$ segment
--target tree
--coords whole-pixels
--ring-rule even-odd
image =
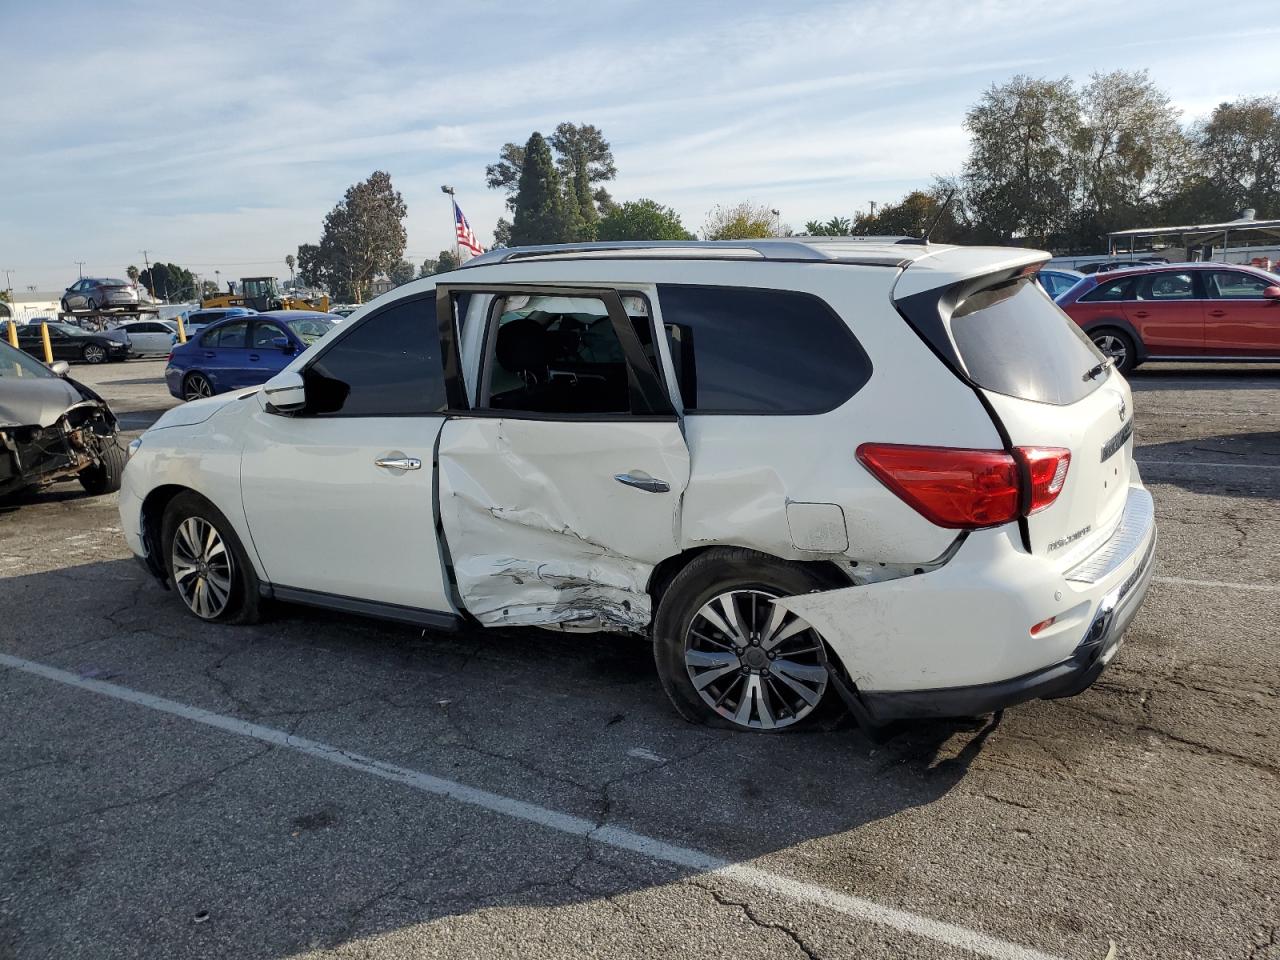
[[[709,213],[703,228],[703,238],[709,240],[757,239],[789,235],[789,230],[779,222],[777,212],[765,206],[755,206],[745,201],[730,207],[717,206]]]
[[[1082,138],[1081,102],[1068,78],[1057,80],[1034,79],[1019,75],[1005,84],[990,87],[979,102],[967,112],[965,124],[972,137],[970,154],[964,169],[965,188],[980,223],[1001,240],[1024,239],[1045,246],[1062,238],[1074,207],[1078,177],[1075,151]]]
[[[9,290],[5,289],[0,289],[0,302],[11,302],[11,294]]]
[[[1186,176],[1191,146],[1179,123],[1179,110],[1173,106],[1167,94],[1153,84],[1145,71],[1116,71],[1106,74],[1095,74],[1081,92],[1082,124],[1076,146],[1080,198],[1069,246],[1088,249],[1109,232],[1139,220],[1158,218],[1162,207],[1178,192]]]
[[[379,273],[387,273],[402,259],[407,237],[403,223],[407,210],[401,196],[394,188],[389,173],[376,170],[369,178],[348,188],[343,198],[325,218],[320,244],[299,246],[297,262],[305,284],[327,289],[338,299],[362,302],[365,285]]]
[[[616,177],[616,168],[610,145],[599,128],[589,124],[577,125],[565,122],[557,125],[553,134],[545,140],[554,156],[556,169],[565,194],[564,201],[566,221],[571,228],[564,240],[595,238],[597,221],[613,206],[612,198],[601,184]],[[497,162],[486,165],[486,183],[490,188],[506,191],[506,206],[514,212],[517,206],[518,192],[527,155],[527,147],[508,142],[501,148]],[[509,226],[505,220],[500,220],[495,232],[495,246],[510,246]]]
[[[635,240],[694,240],[694,236],[685,229],[678,214],[672,209],[649,199],[641,199],[616,206],[599,220],[598,237],[602,240],[618,241]]]
[[[1215,218],[1231,219],[1246,208],[1254,208],[1263,217],[1280,215],[1280,98],[1276,97],[1244,98],[1217,106],[1209,118],[1197,126],[1194,135],[1197,159],[1208,181],[1218,186],[1217,195],[1207,198],[1214,206]]]
[[[853,234],[853,224],[849,218],[835,216],[826,221],[811,220],[806,222],[804,229],[805,234],[809,236],[848,236]]]
[[[215,296],[221,293],[219,289],[218,285],[215,281],[206,279],[201,281],[199,285],[200,289],[199,294],[202,298]]]
[[[419,278],[427,277],[457,269],[459,265],[457,256],[452,250],[442,250],[435,259],[425,259],[418,273]]]
[[[406,260],[402,259],[394,264],[388,272],[388,276],[394,286],[400,286],[413,280],[415,276],[413,265]]]
[[[524,161],[521,170],[510,240],[513,245],[558,243],[573,239],[574,221],[567,212],[559,174],[552,160],[550,149],[540,133],[534,132],[524,148]]]
[[[287,254],[285,258],[285,263],[290,272],[290,283],[291,289],[294,285],[296,260],[293,254]]]
[[[130,265],[126,271],[126,275],[135,288],[136,290],[140,274],[139,269],[134,265]]]

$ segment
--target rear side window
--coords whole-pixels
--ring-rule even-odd
[[[240,321],[227,324],[216,328],[203,335],[200,342],[203,347],[235,348],[242,349],[246,347],[248,326],[247,322]]]
[[[358,417],[422,415],[442,412],[446,405],[443,370],[433,297],[400,302],[367,318],[333,344],[303,371],[307,395],[307,413]]]
[[[1085,302],[1113,302],[1133,299],[1134,277],[1128,276],[1102,282],[1093,290],[1078,298]]]
[[[970,378],[981,388],[1023,399],[1056,404],[1071,404],[1094,392],[1104,378],[1086,378],[1085,374],[1104,359],[1076,323],[1058,308],[1030,278],[1019,278],[975,292],[959,303],[951,315],[949,327],[961,359]]]
[[[658,285],[658,296],[686,411],[693,413],[747,414],[813,414],[826,412],[846,402],[871,376],[871,361],[843,320],[821,299],[800,292],[737,287]]]
[[[1140,277],[1137,286],[1136,299],[1147,301],[1189,300],[1198,298],[1193,278],[1190,273],[1159,272]]]

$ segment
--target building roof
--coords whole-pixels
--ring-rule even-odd
[[[1254,232],[1271,236],[1280,236],[1280,219],[1260,220],[1249,217],[1226,222],[1156,227],[1134,228],[1107,233],[1109,238],[1171,235],[1185,236],[1189,238],[1201,237],[1205,239],[1224,233]]]

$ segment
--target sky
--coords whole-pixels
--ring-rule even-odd
[[[21,3],[0,4],[4,44],[0,85],[0,264],[14,289],[58,290],[85,276],[118,276],[145,257],[178,263],[204,276],[288,275],[283,258],[301,243],[318,241],[323,217],[351,184],[386,169],[408,206],[406,257],[416,263],[453,244],[451,209],[439,186],[448,183],[484,244],[503,210],[503,195],[485,187],[484,170],[503,144],[567,121],[599,125],[613,146],[619,177],[607,187],[618,201],[649,197],[675,208],[695,233],[713,206],[747,200],[778,209],[785,224],[852,214],[961,169],[968,149],[963,116],[985,89],[1016,74],[1084,80],[1094,71],[1146,68],[1191,121],[1238,95],[1280,95],[1279,20],[1272,0],[1237,0],[1227,9],[1196,0],[1036,2],[1032,0],[817,0],[706,2],[695,0],[565,0],[543,3],[472,0],[462,3],[325,0],[180,4],[134,0]]]

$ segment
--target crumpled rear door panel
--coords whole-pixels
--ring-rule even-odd
[[[643,631],[652,616],[646,586],[654,565],[679,551],[680,501],[689,478],[689,453],[676,420],[558,421],[495,417],[449,419],[442,431],[438,453],[440,510],[460,597],[466,609],[484,625],[534,625]],[[668,483],[670,491],[656,494],[621,484],[614,476],[641,471]]]

